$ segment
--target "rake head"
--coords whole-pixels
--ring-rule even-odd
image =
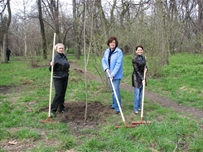
[[[131,123],[132,125],[145,124],[151,124],[151,121],[145,121],[139,120],[141,121],[135,121]]]
[[[40,120],[41,123],[53,123],[54,121],[50,119],[52,118],[49,117],[45,120]]]
[[[123,127],[127,128],[135,128],[137,126],[135,125],[126,125]],[[123,126],[115,126],[116,129],[121,128]]]

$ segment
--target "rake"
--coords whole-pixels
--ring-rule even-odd
[[[51,66],[51,72],[50,83],[50,87],[49,102],[49,106],[48,117],[46,120],[42,120],[39,122],[44,123],[53,122],[53,120],[51,120],[51,103],[52,89],[53,75],[53,66]],[[52,58],[52,62],[54,62],[54,51],[55,41],[56,33],[54,33],[53,43]]]
[[[143,116],[144,106],[144,102],[145,88],[145,82],[143,85],[142,98],[142,102],[141,106],[142,104],[141,111],[141,116],[140,121],[135,121],[131,123],[132,125],[143,124],[149,124],[152,122],[150,121],[143,121]],[[146,73],[146,69],[145,67],[144,74],[144,79],[145,81]]]
[[[116,99],[116,101],[118,105],[122,119],[123,122],[125,127],[128,128],[133,128],[136,126],[134,125],[126,125],[125,119],[123,113],[118,99],[117,94],[115,90],[115,88],[113,84],[112,79],[111,80],[109,72],[107,72],[110,80],[111,85],[113,89],[114,94]],[[122,126],[117,126],[114,128],[119,128]]]

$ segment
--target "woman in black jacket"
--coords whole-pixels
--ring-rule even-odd
[[[134,88],[134,110],[135,114],[138,114],[138,112],[141,108],[140,101],[141,103],[142,96],[143,84],[145,84],[144,74],[144,70],[145,72],[147,71],[146,64],[146,60],[144,56],[142,55],[143,53],[143,46],[140,45],[136,47],[136,54],[132,61],[133,67],[134,68],[132,76],[132,85]]]
[[[54,57],[54,62],[50,62],[50,70],[52,65],[53,67],[53,77],[55,89],[55,96],[51,105],[51,115],[52,117],[56,117],[56,112],[58,108],[59,113],[63,113],[65,108],[64,105],[65,95],[68,83],[69,69],[70,66],[67,58],[64,53],[64,45],[61,43],[57,43],[55,47],[56,51],[56,55]]]

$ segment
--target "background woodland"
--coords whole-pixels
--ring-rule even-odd
[[[171,55],[178,52],[188,52],[197,53],[203,55],[203,0],[142,0],[138,1],[130,0],[73,0],[68,3],[61,0],[23,0],[19,2],[14,0],[12,1],[13,5],[11,5],[11,0],[0,0],[0,39],[1,63],[7,63],[6,52],[7,46],[12,52],[12,56],[24,56],[26,61],[27,57],[41,56],[45,59],[50,59],[53,41],[53,32],[58,36],[56,42],[61,42],[65,44],[67,53],[74,53],[77,60],[88,50],[88,54],[99,57],[102,57],[104,51],[107,47],[106,42],[109,36],[113,35],[117,37],[119,42],[119,47],[123,49],[124,54],[134,54],[135,47],[139,44],[143,45],[151,66],[150,68],[151,76],[159,76],[161,72],[162,66],[168,64],[168,60]],[[18,5],[18,9],[11,8]]]

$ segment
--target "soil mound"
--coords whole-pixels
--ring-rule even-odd
[[[72,126],[73,125],[83,125],[95,127],[95,125],[99,125],[101,123],[105,122],[107,118],[111,115],[115,113],[113,109],[112,110],[110,105],[105,105],[98,101],[91,102],[87,103],[87,111],[85,116],[85,111],[86,103],[84,102],[79,101],[77,102],[67,102],[63,105],[65,105],[65,112],[62,114],[61,114],[57,112],[57,115],[56,120],[57,118],[60,122],[67,123]],[[43,107],[45,108],[41,108],[40,111],[48,111],[48,107]]]

